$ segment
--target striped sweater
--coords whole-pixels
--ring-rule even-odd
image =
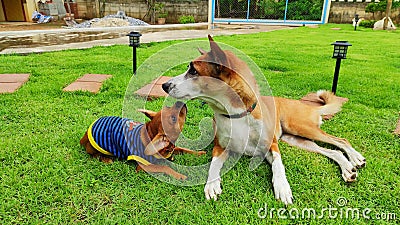
[[[88,132],[89,141],[94,148],[103,154],[117,157],[121,159],[134,160],[145,165],[154,164],[162,158],[158,155],[145,155],[144,153],[145,147],[142,142],[140,136],[140,131],[144,124],[132,121],[126,118],[114,117],[102,117],[97,120],[89,127]]]

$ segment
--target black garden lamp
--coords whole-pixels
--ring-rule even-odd
[[[356,32],[358,22],[359,20],[359,15],[357,14],[355,14],[355,18],[354,19],[355,23],[354,25],[354,29]]]
[[[127,36],[129,36],[129,46],[132,47],[133,47],[133,74],[136,74],[136,68],[137,63],[136,54],[136,48],[140,46],[140,36],[143,36],[138,32],[131,31]]]
[[[332,91],[335,95],[336,93],[336,91],[339,73],[341,63],[341,59],[346,59],[347,51],[348,47],[353,45],[346,41],[337,41],[333,43],[330,45],[334,45],[334,50],[332,58],[336,58],[336,65],[334,75],[333,83],[332,87]]]

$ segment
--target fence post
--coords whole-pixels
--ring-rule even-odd
[[[213,29],[215,13],[215,0],[209,0],[208,3],[208,29]]]
[[[246,19],[249,20],[250,8],[250,0],[248,0],[247,8],[247,12]]]
[[[322,12],[321,23],[324,24],[328,23],[329,16],[331,3],[331,0],[325,0],[324,3]]]
[[[285,10],[284,15],[284,23],[286,23],[287,16],[288,4],[288,0],[286,0]]]

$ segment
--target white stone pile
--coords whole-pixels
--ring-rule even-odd
[[[126,16],[124,11],[118,11],[117,14],[112,15],[108,15],[102,18],[96,18],[80,23],[75,22],[77,21],[71,20],[65,20],[67,25],[68,25],[68,28],[80,28],[101,27],[113,27],[134,26],[148,26],[149,24],[141,20]]]

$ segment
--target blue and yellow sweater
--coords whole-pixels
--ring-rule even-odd
[[[97,120],[89,127],[88,132],[89,141],[94,148],[103,154],[117,157],[121,159],[134,160],[142,164],[147,165],[154,164],[162,158],[158,155],[145,155],[144,153],[145,147],[142,142],[140,136],[140,131],[144,124],[132,121],[126,118],[114,117],[102,117]]]

